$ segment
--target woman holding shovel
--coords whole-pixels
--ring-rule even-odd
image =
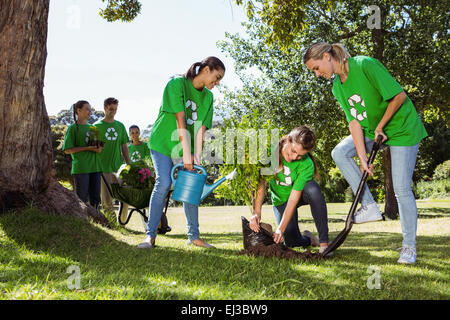
[[[185,75],[172,78],[165,87],[163,98],[158,117],[152,129],[149,144],[150,151],[156,174],[156,182],[151,196],[147,235],[144,241],[137,247],[150,249],[154,246],[157,230],[161,217],[166,198],[172,184],[171,175],[171,170],[176,160],[182,158],[185,170],[193,170],[193,164],[200,165],[204,135],[207,128],[211,128],[213,113],[213,95],[210,90],[219,84],[225,73],[225,66],[217,57],[208,57],[202,61],[194,63],[189,69]],[[184,208],[187,224],[188,244],[209,248],[214,247],[199,238],[198,213],[198,206],[184,203]]]
[[[328,232],[327,209],[324,197],[319,186],[312,178],[317,175],[316,167],[311,152],[315,145],[315,134],[306,126],[302,126],[292,130],[289,134],[283,137],[278,144],[278,165],[274,176],[269,182],[274,212],[279,226],[273,236],[276,243],[284,242],[288,247],[295,247],[320,246],[319,250],[321,254],[328,246]],[[319,240],[308,229],[301,233],[298,224],[298,207],[307,204],[311,205],[311,210],[319,235]],[[260,231],[261,210],[266,186],[265,180],[261,180],[256,197],[254,212],[250,220],[250,228],[256,232]]]
[[[377,137],[382,136],[384,143],[389,146],[391,154],[393,187],[398,204],[403,236],[403,244],[398,262],[412,265],[416,260],[417,207],[411,187],[413,173],[420,141],[428,135],[416,111],[414,106],[401,87],[379,61],[373,58],[364,56],[351,57],[342,45],[320,42],[311,45],[305,53],[303,59],[308,69],[314,72],[317,77],[321,76],[329,80],[334,76],[332,92],[342,108],[349,123],[350,135],[338,144],[332,152],[332,157],[355,193],[364,170],[372,176],[373,167],[367,165],[367,150],[371,149]],[[359,223],[381,220],[382,216],[366,184],[361,201],[362,207],[355,213],[354,222]],[[361,171],[353,159],[356,155],[360,159]]]

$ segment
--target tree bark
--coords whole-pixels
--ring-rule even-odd
[[[398,205],[397,201],[395,197],[392,178],[391,161],[390,149],[388,147],[383,153],[384,176],[385,196],[385,204],[384,215],[389,217],[391,219],[396,219],[398,216]],[[381,14],[382,24],[380,29],[372,29],[372,41],[374,45],[374,57],[382,62],[384,57],[384,35],[386,32],[383,28],[386,22],[386,17],[389,11],[389,7],[380,6]]]
[[[81,218],[90,218],[104,225],[108,224],[106,217],[90,206],[85,204],[72,192],[64,188],[56,181],[52,166],[53,161],[50,122],[46,111],[43,93],[44,78],[47,49],[46,45],[48,22],[49,0],[0,0],[0,164],[0,207],[4,210],[32,205],[46,211],[66,215],[74,215]]]

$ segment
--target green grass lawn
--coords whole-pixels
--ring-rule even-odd
[[[142,250],[135,248],[145,237],[140,219],[136,214],[125,228],[109,229],[85,221],[43,213],[33,209],[0,215],[0,299],[242,299],[246,300],[259,299],[449,299],[450,217],[450,199],[418,201],[419,213],[417,246],[418,262],[411,266],[397,264],[402,237],[399,220],[355,225],[343,246],[336,251],[334,258],[317,261],[283,260],[272,258],[256,258],[238,254],[243,247],[240,215],[249,217],[248,207],[200,207],[200,230],[203,238],[216,246],[215,250],[186,246],[185,219],[182,208],[169,208],[168,217],[172,232],[157,237],[157,247],[152,250]],[[345,223],[338,219],[348,213],[350,203],[328,204],[330,237],[334,238],[342,229]],[[299,221],[301,230],[307,229],[316,232],[309,207],[300,209]],[[263,221],[276,225],[271,206],[263,206]],[[79,284],[74,280],[79,270]]]

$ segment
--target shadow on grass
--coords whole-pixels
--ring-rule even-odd
[[[430,208],[418,208],[418,219],[430,219],[441,218],[450,216],[450,208],[434,207]],[[332,217],[328,216],[328,223],[338,223],[343,222],[342,218],[343,218],[347,218],[348,212],[335,212],[329,215],[334,216]],[[314,222],[312,216],[310,217],[302,217],[297,221],[300,223],[309,223]],[[336,215],[341,215],[341,218],[336,218]],[[388,220],[392,220],[393,219],[385,218]],[[394,220],[399,220],[399,216],[398,218]]]
[[[450,215],[450,208],[434,207],[430,208],[418,208],[418,212],[421,213],[440,213],[446,215]]]
[[[18,213],[12,213],[0,216],[0,228],[9,240],[6,246],[4,239],[0,244],[2,251],[1,263],[9,266],[7,281],[25,283],[60,283],[58,290],[67,292],[64,284],[69,275],[66,271],[69,266],[74,264],[80,267],[84,285],[88,284],[86,299],[96,298],[96,290],[110,290],[106,297],[119,298],[116,288],[124,288],[130,292],[127,299],[288,299],[292,298],[323,299],[409,299],[447,299],[450,298],[430,283],[442,280],[424,273],[417,281],[417,274],[396,271],[394,284],[390,290],[376,291],[367,289],[367,267],[375,265],[395,264],[398,256],[386,257],[377,255],[377,251],[392,250],[393,243],[401,243],[401,235],[390,233],[353,233],[336,253],[336,258],[317,261],[281,260],[274,258],[257,258],[240,255],[238,250],[225,249],[209,250],[198,248],[182,248],[164,247],[164,243],[151,250],[143,250],[119,240],[106,230],[86,221],[43,213],[31,209]],[[436,244],[447,244],[450,237],[419,237],[421,261],[416,268],[431,268],[436,271],[447,273],[445,264],[449,251],[448,246],[436,251]],[[242,242],[241,233],[219,234],[215,233],[204,233],[204,239],[218,239],[220,243]],[[25,248],[34,252],[33,256],[41,254],[50,258],[28,257],[21,251]],[[180,239],[186,236],[166,234],[167,238]],[[170,285],[175,279],[176,285]]]

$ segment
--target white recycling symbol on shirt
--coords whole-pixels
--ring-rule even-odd
[[[85,140],[88,145],[89,143],[90,131],[88,131],[86,132],[86,136]]]
[[[105,136],[107,140],[113,141],[117,140],[118,136],[118,134],[114,128],[112,127],[111,127],[106,130]]]
[[[131,156],[131,158],[132,162],[136,162],[140,160],[141,159],[141,155],[140,155],[139,151],[134,151]]]
[[[366,110],[361,113],[358,113],[357,109],[353,107],[357,104],[360,103],[362,107],[366,108],[365,107],[365,104],[361,97],[359,95],[355,94],[348,99],[349,106],[350,105],[351,106],[350,111],[351,115],[356,119],[359,121],[362,121],[367,118]]]
[[[197,106],[195,102],[191,100],[188,100],[186,103],[186,108],[189,109],[189,107],[192,111],[191,116],[191,118],[187,119],[187,124],[189,125],[193,125],[195,121],[199,120],[198,119]]]
[[[284,186],[288,186],[292,185],[292,178],[290,177],[291,171],[289,167],[285,166],[283,166],[283,173],[285,176],[285,182],[281,182],[277,180],[277,184]]]

